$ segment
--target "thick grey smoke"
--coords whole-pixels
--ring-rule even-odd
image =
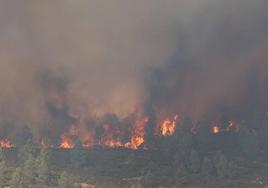
[[[170,0],[126,1],[122,0],[102,1],[39,1],[31,0],[26,2],[18,1],[0,1],[0,53],[1,57],[0,68],[0,109],[1,133],[14,132],[16,127],[30,126],[31,130],[37,134],[41,127],[51,123],[49,119],[55,114],[59,114],[56,119],[65,125],[64,119],[72,122],[73,117],[85,118],[90,115],[100,115],[109,112],[122,117],[138,109],[142,109],[149,97],[150,105],[166,110],[170,113],[179,113],[196,116],[200,116],[216,108],[218,104],[225,104],[229,106],[240,104],[251,95],[247,90],[251,70],[256,70],[258,77],[256,83],[259,100],[266,100],[267,91],[264,87],[267,80],[267,62],[268,36],[267,13],[268,2],[264,0],[186,0]]]
[[[160,68],[156,68],[149,78],[150,88],[147,106],[161,115],[167,115],[177,113],[183,116],[190,116],[197,120],[205,116],[212,116],[216,119],[224,113],[228,114],[229,118],[242,118],[241,116],[260,114],[264,115],[268,107],[267,90],[268,72],[267,54],[268,46],[267,39],[268,33],[267,18],[268,14],[266,10],[268,6],[268,2],[264,1],[210,1],[203,7],[195,12],[190,21],[186,22],[178,34],[177,50],[167,63]]]

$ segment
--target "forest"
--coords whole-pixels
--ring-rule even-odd
[[[268,120],[267,114],[251,121],[250,123],[238,124],[233,128],[227,121],[226,128],[223,130],[224,120],[219,131],[214,130],[207,118],[200,121],[194,130],[191,118],[185,118],[182,122],[177,124],[173,135],[145,137],[145,144],[136,149],[132,149],[121,147],[109,148],[105,146],[97,145],[91,148],[85,148],[78,139],[73,148],[42,148],[38,147],[33,143],[29,133],[27,137],[21,138],[22,145],[20,147],[4,148],[0,150],[0,178],[1,187],[22,188],[32,187],[41,188],[51,187],[60,188],[71,188],[78,187],[85,188],[89,187],[112,188],[120,187],[143,188],[151,188],[191,187],[196,188],[209,187],[244,187],[265,188],[268,184],[268,163],[267,159],[268,155],[268,142],[266,136],[268,132],[267,124]]]

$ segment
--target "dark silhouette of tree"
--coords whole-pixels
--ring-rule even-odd
[[[196,128],[196,134],[194,135],[195,141],[199,150],[203,151],[208,150],[210,145],[211,145],[211,123],[206,116],[202,120],[197,123]]]
[[[19,148],[24,147],[22,146],[26,145],[29,140],[32,140],[32,136],[33,137],[30,129],[27,126],[23,128],[19,131],[18,131],[12,140],[13,140],[15,145]]]
[[[87,155],[88,157],[87,149],[84,148],[81,142],[81,141],[78,140],[76,143],[75,147],[71,152],[71,161],[74,166],[74,167],[79,168],[85,166],[87,162]]]
[[[256,131],[252,129],[250,129],[246,126],[242,126],[239,132],[239,140],[240,146],[243,152],[248,156],[253,158],[256,157],[257,154],[259,150],[259,143],[258,136]]]

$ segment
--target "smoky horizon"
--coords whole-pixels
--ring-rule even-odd
[[[0,23],[1,27],[0,38],[0,138],[14,141],[19,133],[30,131],[36,143],[60,146],[65,137],[72,140],[72,145],[78,137],[85,146],[104,144],[112,147],[123,146],[135,149],[144,142],[145,131],[155,135],[172,134],[175,126],[189,116],[195,125],[205,119],[211,122],[211,131],[216,133],[215,123],[225,130],[232,123],[240,124],[255,117],[266,117],[268,110],[268,67],[267,58],[268,40],[267,10],[268,2],[264,0],[251,1],[247,0],[224,1],[220,0],[179,0],[132,2],[113,0],[108,2],[92,1],[35,1],[31,0],[26,3],[18,1],[0,1]]]

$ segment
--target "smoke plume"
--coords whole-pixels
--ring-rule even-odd
[[[208,114],[213,116],[226,111],[232,116],[243,116],[249,113],[265,113],[268,109],[267,89],[268,73],[267,53],[268,47],[267,0],[261,0],[176,0],[163,0],[133,1],[113,0],[108,2],[92,1],[37,1],[31,0],[26,3],[21,1],[1,1],[0,6],[0,53],[1,57],[0,70],[0,136],[13,135],[21,128],[28,127],[37,139],[41,134],[54,135],[60,134],[73,124],[80,123],[83,127],[88,117],[98,117],[108,113],[115,114],[121,119],[136,111],[150,114],[152,110],[159,115],[179,114],[183,116],[191,116],[197,119]]]

